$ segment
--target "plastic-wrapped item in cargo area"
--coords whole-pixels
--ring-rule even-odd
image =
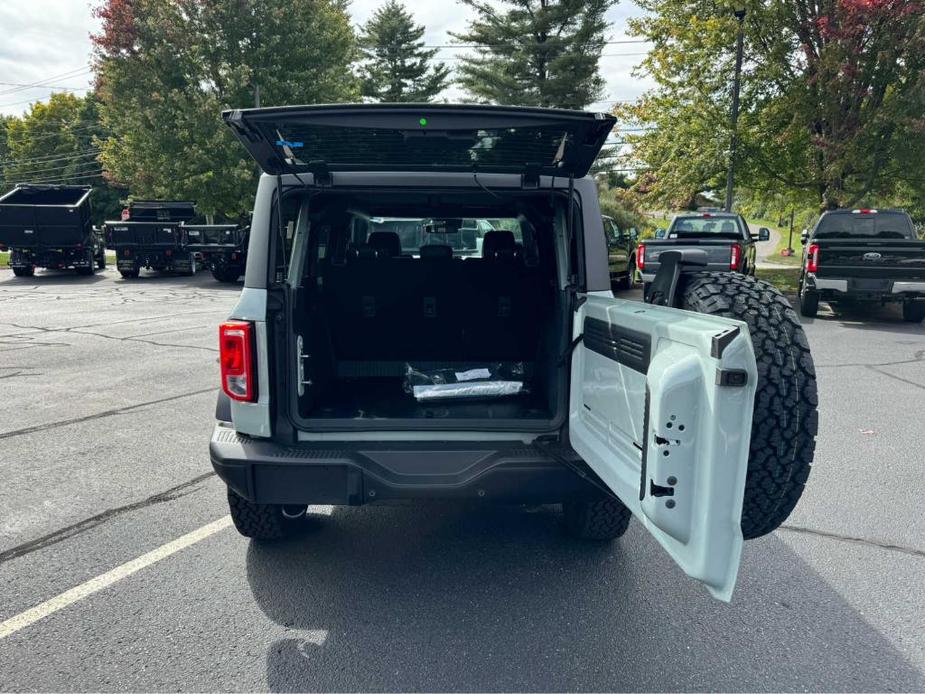
[[[525,369],[522,361],[508,364],[496,363],[481,365],[469,365],[465,368],[416,369],[413,364],[406,364],[405,390],[419,402],[441,400],[474,399],[492,399],[513,396],[527,392],[525,381]]]

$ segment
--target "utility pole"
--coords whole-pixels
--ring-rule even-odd
[[[737,124],[739,112],[739,104],[741,73],[743,59],[744,37],[744,20],[746,13],[744,4],[738,3],[734,11],[737,22],[737,39],[733,94],[731,113],[731,142],[727,173],[725,210],[731,213],[733,202],[734,173],[737,145]]]

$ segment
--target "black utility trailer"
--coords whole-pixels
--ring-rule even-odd
[[[200,255],[204,264],[209,267],[216,280],[231,283],[236,282],[245,271],[247,248],[249,236],[249,225],[235,224],[189,225],[184,224],[190,250]]]
[[[0,198],[0,250],[10,250],[10,265],[17,277],[32,276],[36,267],[58,269],[75,268],[78,274],[92,275],[96,269],[105,268],[105,252],[102,234],[91,225],[90,187],[53,185],[20,184]]]
[[[186,201],[133,201],[123,215],[127,220],[106,222],[107,245],[116,252],[117,268],[124,278],[137,278],[142,268],[191,276],[195,274],[197,265],[194,252],[189,249],[183,223],[195,217],[195,203]]]

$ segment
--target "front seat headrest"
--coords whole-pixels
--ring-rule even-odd
[[[513,254],[517,247],[514,235],[511,231],[496,231],[487,232],[483,238],[482,253],[482,258],[495,258],[499,257],[503,254]]]
[[[493,231],[486,233],[483,239],[482,252],[482,258],[490,260],[502,260],[507,261],[520,259],[522,255],[522,247],[517,244],[512,231]]]
[[[453,249],[447,245],[439,245],[435,244],[420,247],[419,252],[420,258],[429,260],[440,259],[452,259],[453,255]]]
[[[735,224],[730,221],[725,221],[721,226],[721,233],[735,233]]]
[[[401,256],[402,249],[399,235],[395,232],[389,231],[375,231],[369,234],[367,241],[368,245],[377,251],[379,257],[397,257]]]

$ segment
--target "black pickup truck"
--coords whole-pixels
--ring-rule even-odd
[[[661,229],[656,232],[656,239],[641,243],[636,250],[636,262],[646,290],[654,279],[659,266],[659,256],[664,250],[697,249],[705,252],[707,265],[698,269],[710,271],[754,274],[756,259],[755,242],[770,240],[770,231],[762,226],[757,235],[752,233],[743,217],[739,214],[715,211],[704,211],[680,214],[674,217],[667,231]]]
[[[0,250],[10,250],[10,265],[16,277],[31,277],[37,267],[57,269],[75,268],[78,274],[92,275],[96,270],[105,268],[105,251],[101,232],[93,227],[91,219],[90,188],[73,186],[21,184],[0,198]]]
[[[902,210],[840,209],[824,213],[813,229],[801,239],[804,247],[800,281],[800,313],[810,318],[817,314],[819,301],[823,300],[835,305],[862,302],[901,303],[904,321],[919,322],[925,319],[925,241],[919,240],[909,215]]]
[[[195,216],[195,203],[184,201],[133,201],[123,213],[123,220],[106,222],[105,226],[108,246],[116,252],[117,267],[123,278],[137,278],[142,268],[193,276],[197,268],[195,253],[188,248],[187,235],[181,223],[192,220]]]
[[[235,283],[245,271],[249,233],[249,224],[183,225],[188,244],[187,249],[201,257],[204,264],[209,267],[215,279],[221,282]]]

